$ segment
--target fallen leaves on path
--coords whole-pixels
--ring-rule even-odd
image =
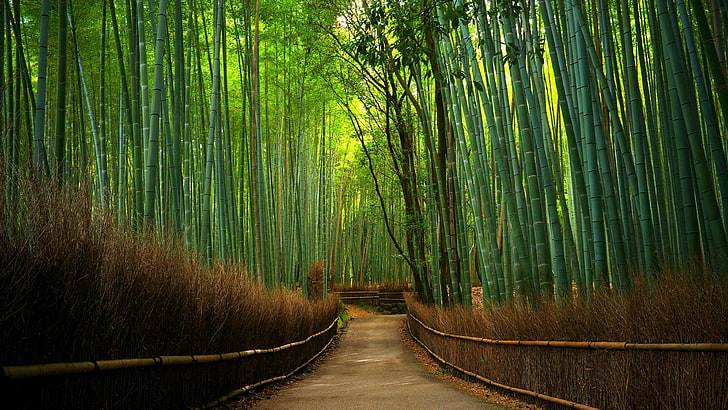
[[[345,304],[345,307],[348,314],[353,318],[371,316],[379,315],[381,313],[373,312],[369,311],[364,308],[357,305],[349,304]]]

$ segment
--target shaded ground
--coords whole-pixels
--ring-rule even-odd
[[[537,406],[527,404],[477,382],[470,382],[455,376],[436,362],[408,335],[403,315],[383,316],[364,307],[347,305],[347,311],[354,319],[324,357],[293,378],[241,397],[224,405],[229,409],[255,408],[260,409],[390,409],[413,408],[434,409],[438,408],[519,409],[537,409]]]
[[[444,368],[410,337],[403,315],[393,316],[383,316],[368,306],[347,305],[346,310],[354,319],[336,339],[330,348],[310,366],[291,378],[253,391],[226,403],[223,407],[227,409],[274,409],[285,408],[308,409],[330,408],[334,409],[415,408],[460,408],[533,410],[541,407],[521,401],[477,381],[472,382],[456,376]],[[448,393],[434,400],[428,400],[426,395],[418,395],[413,400],[406,391],[413,380],[424,383],[428,392],[436,385],[435,394],[443,390]],[[380,351],[395,349],[394,360],[391,353],[383,353],[397,368],[395,374],[390,370],[379,371],[374,368],[376,364],[382,364]],[[378,334],[386,335],[385,340],[371,339],[365,343],[350,340],[353,334],[355,339],[375,328]],[[359,371],[368,373],[369,387],[360,385],[354,380],[346,380]],[[366,348],[372,357],[351,350]],[[346,374],[336,375],[336,370],[346,369]],[[451,402],[452,396],[459,398],[455,404]],[[377,399],[371,401],[369,393]],[[466,401],[459,401],[464,396]],[[332,389],[332,385],[340,385]]]
[[[457,390],[439,381],[427,372],[401,342],[399,330],[403,316],[396,315],[359,317],[353,321],[336,354],[332,355],[316,372],[271,398],[257,402],[256,409],[399,409],[403,408],[492,409],[503,409],[497,405],[487,403],[482,399]]]

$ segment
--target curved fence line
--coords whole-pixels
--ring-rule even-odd
[[[333,336],[324,347],[315,355],[310,359],[287,374],[260,381],[256,383],[248,385],[232,391],[225,395],[199,408],[195,408],[194,410],[207,409],[217,407],[226,401],[260,386],[286,379],[290,377],[312,362],[317,358],[330,346],[334,339]]]
[[[528,390],[510,386],[493,381],[475,373],[464,369],[454,364],[447,361],[435,353],[423,342],[416,337],[410,330],[411,337],[440,362],[455,369],[464,374],[466,374],[488,384],[505,390],[521,394],[536,398],[540,400],[546,401],[570,408],[582,410],[598,410],[598,408],[592,407],[563,399],[554,397]],[[423,324],[412,315],[409,316],[414,319],[419,323]],[[431,330],[429,328],[425,327],[427,330]],[[409,329],[409,322],[408,324],[408,331]]]
[[[640,350],[663,351],[683,351],[706,352],[728,352],[728,343],[655,343],[651,344],[620,342],[584,342],[562,341],[542,341],[520,340],[504,340],[481,338],[469,336],[451,334],[432,328],[410,313],[409,316],[427,330],[438,335],[451,338],[478,342],[486,344],[503,345],[528,346],[563,348],[582,349],[615,350]]]
[[[131,368],[154,366],[170,366],[208,363],[238,359],[243,357],[261,354],[274,353],[307,343],[312,339],[329,331],[338,321],[338,316],[327,328],[310,336],[303,340],[268,349],[254,349],[235,352],[214,354],[194,355],[159,356],[147,358],[140,358],[92,361],[10,366],[3,366],[1,377],[13,379],[23,379],[59,375],[75,374]]]

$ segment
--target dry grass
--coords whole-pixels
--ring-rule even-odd
[[[411,321],[413,332],[434,350],[450,361],[492,380],[597,407],[615,409],[650,408],[728,408],[728,353],[716,353],[611,351],[487,345],[444,338],[430,334]],[[712,273],[690,268],[690,275],[664,271],[653,286],[639,281],[631,295],[597,294],[590,303],[542,303],[536,310],[530,304],[517,302],[490,310],[436,309],[408,300],[409,311],[432,327],[451,333],[493,339],[520,340],[617,341],[640,343],[728,343],[728,287],[725,280]]]
[[[307,281],[308,294],[308,298],[312,300],[319,300],[323,298],[324,286],[324,265],[323,261],[318,261],[309,266],[309,272],[306,279]]]
[[[328,326],[337,315],[338,301],[334,298],[312,303],[291,292],[265,289],[250,280],[243,268],[218,264],[210,268],[202,267],[173,240],[159,240],[152,234],[138,234],[117,226],[105,215],[93,215],[90,198],[76,191],[20,185],[17,204],[2,203],[0,228],[0,365],[12,365],[193,354],[219,353],[277,346],[302,339]],[[175,408],[199,405],[245,384],[287,373],[320,349],[331,335],[327,334],[306,345],[277,354],[221,364],[118,371],[109,373],[0,383],[0,395],[10,407],[137,408]]]

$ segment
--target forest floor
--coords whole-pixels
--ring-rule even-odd
[[[425,408],[540,409],[537,405],[527,403],[504,394],[481,383],[469,381],[453,374],[436,361],[418,344],[409,335],[403,315],[383,316],[364,307],[347,305],[347,311],[354,320],[340,335],[332,348],[302,373],[292,378],[244,396],[225,405],[226,409],[243,409],[247,408],[270,409],[296,408],[301,409],[334,408]]]

